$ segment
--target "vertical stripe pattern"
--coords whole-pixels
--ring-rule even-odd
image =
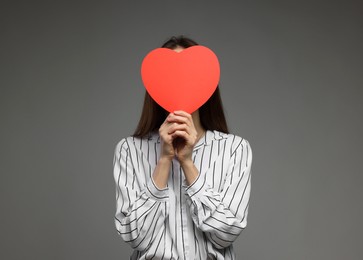
[[[160,149],[160,137],[157,132],[150,133],[149,137],[143,138],[128,137],[119,141],[114,149],[113,168],[113,173],[116,186],[116,204],[115,223],[116,229],[121,238],[135,250],[129,259],[236,259],[232,244],[246,227],[251,189],[251,176],[252,154],[251,146],[247,140],[235,135],[208,130],[203,138],[198,141],[193,150],[193,161],[200,174],[197,178],[189,187],[186,182],[183,171],[177,159],[173,159],[167,187],[163,189],[158,188],[151,177],[158,161]]]

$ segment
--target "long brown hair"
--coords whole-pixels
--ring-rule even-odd
[[[225,133],[229,133],[228,128],[223,109],[223,107],[219,89],[219,84],[210,98],[199,109],[199,115],[202,127],[206,130],[217,130]],[[145,92],[144,101],[141,117],[137,127],[132,137],[144,137],[153,131],[157,131],[165,120],[169,112],[164,109],[153,100],[146,90]],[[195,41],[182,35],[180,36],[173,36],[162,45],[162,48],[174,49],[179,46],[185,48],[198,45]]]

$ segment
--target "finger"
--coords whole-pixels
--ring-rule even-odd
[[[168,123],[170,118],[175,114],[173,113],[169,113],[167,117],[165,119],[163,123]]]
[[[190,125],[191,125],[191,121],[186,117],[182,116],[178,116],[174,114],[175,115],[171,116],[167,119],[169,123],[170,122],[184,123]]]
[[[166,131],[162,132],[161,131],[160,136],[162,141],[168,144],[172,144],[173,140],[173,138],[171,134],[170,134]]]
[[[171,135],[174,140],[177,137],[181,137],[187,141],[188,143],[189,139],[189,135],[190,136],[186,131],[178,130],[176,131],[172,134]]]
[[[168,128],[168,133],[171,134],[178,130],[185,131],[189,134],[191,133],[191,129],[190,128],[187,124],[183,124],[173,123],[169,129]]]
[[[165,119],[163,123],[160,125],[160,129],[163,129],[169,125],[171,123],[167,120],[170,119],[170,117],[171,117],[173,113],[170,113]]]
[[[169,117],[174,113],[170,113],[166,118],[159,128],[159,134],[165,142],[170,143],[172,141],[172,137],[169,135],[168,131],[172,124],[168,121],[168,117]]]
[[[194,123],[192,115],[186,112],[181,110],[176,110],[178,111],[174,111],[174,115],[177,116],[182,116],[186,118],[190,121],[190,125],[194,125]]]
[[[176,115],[185,117],[189,119],[190,120],[192,120],[192,115],[182,110],[178,110],[174,111],[175,116]]]

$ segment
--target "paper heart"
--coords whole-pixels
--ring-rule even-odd
[[[218,84],[220,76],[220,68],[218,59],[212,50],[204,46],[197,45],[185,49],[179,52],[166,48],[157,48],[148,53],[143,60],[141,68],[141,74],[143,83],[147,91],[150,95],[161,107],[170,112],[177,110],[182,110],[191,113],[195,111],[207,101],[214,92]]]

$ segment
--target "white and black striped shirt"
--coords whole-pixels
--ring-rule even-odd
[[[181,167],[177,159],[173,159],[168,182],[166,188],[160,190],[154,183],[152,175],[160,154],[160,135],[156,132],[151,133],[147,138],[140,138],[128,137],[119,141],[115,147],[113,165],[114,169],[113,173],[116,185],[116,205],[115,224],[119,235],[135,250],[129,259],[181,259],[185,260],[200,259],[236,259],[232,243],[247,225],[247,219],[251,186],[251,175],[252,151],[248,141],[236,135],[208,130],[195,146],[193,152],[193,161],[199,172],[197,179],[188,187]]]

